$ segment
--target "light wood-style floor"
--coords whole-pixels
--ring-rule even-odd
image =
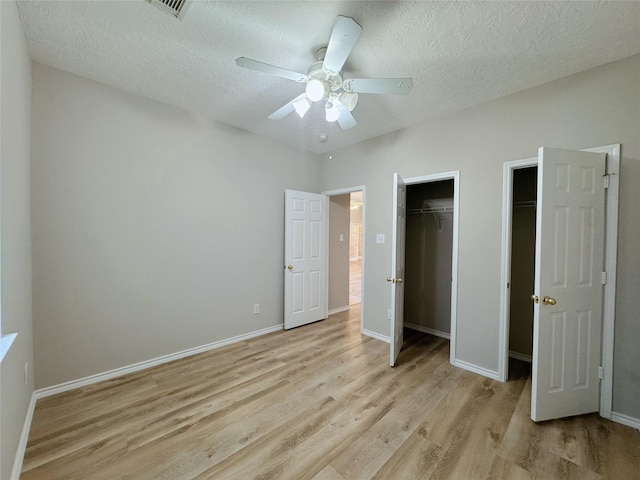
[[[359,310],[357,306],[328,320],[289,331],[271,334],[38,401],[23,467],[21,479],[303,479],[326,480],[381,479],[405,480],[424,479],[636,479],[640,478],[640,432],[593,415],[536,424],[529,419],[530,383],[528,365],[515,361],[511,366],[512,380],[503,384],[451,366],[447,340],[409,331],[396,368],[388,367],[388,344],[359,334]]]

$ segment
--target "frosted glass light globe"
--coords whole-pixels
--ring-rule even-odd
[[[301,118],[303,118],[307,111],[310,109],[311,105],[307,98],[301,98],[301,99],[294,102],[293,103],[294,108],[297,113],[300,117]]]
[[[320,80],[316,79],[311,79],[307,84],[306,88],[306,92],[307,98],[313,102],[319,101],[324,97],[325,93],[325,86]]]
[[[335,106],[331,105],[331,106],[327,105],[326,112],[326,120],[329,122],[335,122],[340,116],[340,111]]]

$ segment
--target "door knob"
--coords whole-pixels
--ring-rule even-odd
[[[534,303],[538,304],[539,302],[539,297],[536,295],[531,295],[530,299],[534,301]]]
[[[393,278],[389,277],[387,277],[386,281],[391,283],[395,283]]]
[[[396,283],[403,283],[403,279],[401,278],[397,278],[396,281]]]
[[[542,300],[543,304],[548,305],[555,305],[557,302],[555,298],[547,296],[544,296]]]
[[[288,265],[286,268],[289,270],[293,270],[294,266],[293,268],[293,265]]]

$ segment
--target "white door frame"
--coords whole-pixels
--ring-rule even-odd
[[[600,415],[605,418],[612,418],[613,360],[615,312],[616,272],[617,250],[620,156],[621,144],[614,144],[582,150],[588,152],[607,153],[606,172],[609,184],[605,192],[606,221],[605,226],[605,268],[607,280],[604,286],[603,301],[603,331],[601,355],[602,375],[600,399]],[[511,254],[513,179],[514,170],[538,165],[538,158],[523,159],[503,163],[502,249],[501,268],[499,350],[498,380],[507,382],[508,374],[509,340],[509,302],[510,298],[508,285],[511,267]]]
[[[361,254],[362,258],[361,265],[361,277],[360,328],[361,334],[363,330],[363,323],[365,307],[365,290],[363,287],[365,275],[365,267],[366,257],[365,253],[366,249],[365,243],[366,235],[366,188],[364,184],[363,185],[351,187],[321,192],[325,195],[329,197],[358,192],[362,191],[362,247]],[[329,256],[328,252],[329,246],[329,228],[326,228],[326,240],[327,250],[326,263],[327,261],[326,269],[329,273]],[[329,292],[329,276],[327,273],[326,280],[326,291]],[[327,225],[329,226],[329,210],[327,207]],[[327,301],[327,312],[328,310],[328,295],[327,293],[326,303]]]
[[[450,363],[457,366],[456,353],[457,325],[457,308],[458,286],[458,236],[459,214],[459,200],[460,170],[447,172],[423,176],[406,178],[404,179],[406,186],[420,184],[431,183],[444,180],[453,180],[454,184],[453,203],[453,225],[452,248],[451,296],[451,314],[450,337]],[[391,253],[395,256],[395,251]]]

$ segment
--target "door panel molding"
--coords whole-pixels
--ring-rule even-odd
[[[394,173],[393,183],[394,187],[393,197],[392,261],[391,276],[387,278],[387,282],[391,282],[391,314],[390,337],[390,366],[395,366],[399,354],[403,343],[404,298],[405,255],[406,233],[407,193],[406,183],[398,173]]]
[[[328,229],[327,197],[321,194],[286,189],[285,194],[284,279],[284,328],[289,329],[323,319],[327,317],[328,292],[326,288],[327,266],[327,238],[325,233]]]

